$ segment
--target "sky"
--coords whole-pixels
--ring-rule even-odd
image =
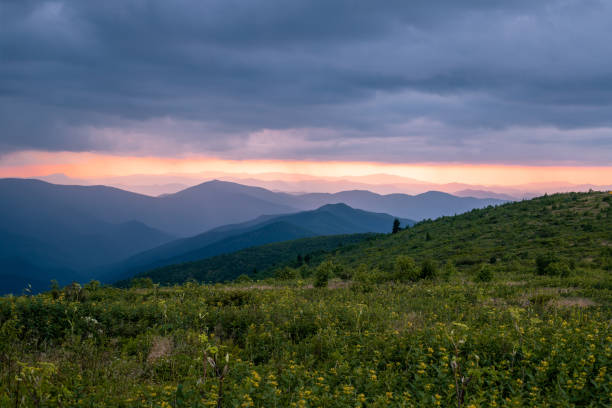
[[[274,172],[334,175],[390,174],[431,181],[512,184],[524,182],[563,181],[612,185],[612,2],[605,0],[479,0],[401,1],[173,0],[106,0],[102,2],[0,0],[0,177],[29,177],[61,172],[73,177],[200,171],[207,169],[251,173]]]

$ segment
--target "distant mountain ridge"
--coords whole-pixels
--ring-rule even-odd
[[[333,194],[319,193],[312,193],[299,196],[304,202],[314,207],[328,203],[344,203],[352,207],[374,212],[381,212],[416,220],[433,219],[443,216],[449,216],[462,213],[477,208],[482,208],[492,205],[498,205],[507,201],[496,199],[488,199],[469,197],[459,197],[446,193],[435,191],[431,191],[413,196],[404,194],[393,194],[383,195],[361,190],[353,190]]]
[[[350,234],[371,232],[380,233],[387,233],[391,231],[394,219],[391,215],[354,209],[344,204],[327,204],[315,210],[276,216],[264,216],[246,223],[224,226],[192,237],[176,240],[133,256],[110,268],[105,279],[123,278],[128,275],[166,265],[203,259],[222,254],[234,252],[245,248],[308,237]],[[413,225],[415,221],[407,219],[399,219],[402,226]]]
[[[285,214],[293,214],[318,208],[331,203],[344,203],[354,208],[416,220],[448,215],[503,202],[496,200],[457,197],[443,193],[427,193],[416,196],[400,194],[380,195],[364,191],[350,191],[333,194],[308,194],[296,195],[274,192],[262,188],[215,180],[159,197],[153,197],[104,186],[57,185],[34,179],[0,179],[0,242],[5,242],[4,251],[0,250],[1,274],[34,279],[48,280],[56,278],[62,283],[73,279],[84,280],[98,277],[97,271],[105,265],[109,265],[182,237],[192,237],[207,231],[214,235],[236,227],[232,224],[247,223],[242,228]],[[336,226],[332,217],[327,220],[310,225],[292,223],[291,231],[281,224],[269,229],[268,233],[242,239],[246,243],[253,242],[261,244],[275,240],[280,236],[285,239],[333,233],[374,232],[379,229],[365,230],[352,226],[344,219],[344,227]],[[243,247],[235,237],[233,242],[225,242],[227,248]],[[210,248],[199,255],[204,256],[221,250]],[[212,242],[190,249],[199,250]]]

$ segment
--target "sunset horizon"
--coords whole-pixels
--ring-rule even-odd
[[[609,186],[612,182],[612,166],[578,166],[548,165],[544,166],[478,163],[394,163],[351,161],[276,160],[256,159],[236,160],[196,156],[180,158],[114,155],[101,153],[50,152],[26,151],[0,156],[0,177],[38,178],[56,175],[63,175],[69,178],[91,180],[118,177],[130,177],[136,184],[139,176],[160,176],[183,176],[204,181],[220,176],[261,177],[269,179],[271,174],[277,176],[278,181],[294,181],[312,179],[334,179],[370,177],[367,184],[388,184],[411,181],[426,184],[450,184],[457,183],[484,186],[514,187],[529,184],[538,184],[554,191],[555,186],[562,185],[566,186],[577,185]]]

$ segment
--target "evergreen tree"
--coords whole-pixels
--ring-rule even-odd
[[[399,219],[395,218],[393,223],[392,232],[394,234],[400,231],[400,223]]]

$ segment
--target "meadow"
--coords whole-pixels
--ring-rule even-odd
[[[356,407],[418,407],[422,406],[507,407],[570,407],[574,406],[609,407],[612,400],[612,332],[610,328],[612,292],[612,279],[594,274],[577,278],[517,276],[476,283],[456,275],[447,282],[425,280],[414,284],[395,283],[365,284],[332,281],[327,288],[312,288],[301,282],[206,286],[193,283],[170,288],[122,289],[85,286],[28,297],[7,297],[0,302],[2,370],[0,392],[0,406],[165,407]]]
[[[606,195],[594,193],[575,196],[563,195],[494,208],[420,224],[408,230],[359,243],[321,257],[320,262],[305,266],[276,268],[269,278],[256,280],[246,275],[234,282],[210,284],[189,282],[164,287],[147,278],[134,279],[128,287],[101,286],[96,282],[53,289],[43,294],[0,297],[0,407],[467,407],[610,407],[612,403],[612,278],[609,267],[610,206]],[[443,229],[454,223],[457,234],[479,235],[469,243],[457,239],[455,249]],[[513,214],[524,214],[521,230],[511,228]],[[505,235],[489,234],[487,227],[505,230]],[[458,223],[470,223],[470,228],[456,228]]]

